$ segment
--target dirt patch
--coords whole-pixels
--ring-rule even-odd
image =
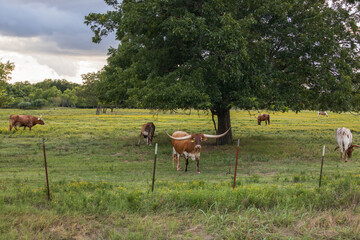
[[[203,229],[201,225],[197,225],[187,230],[186,232],[191,233],[193,235],[197,236],[201,236],[202,239],[207,240],[211,240],[215,239],[215,237],[210,235],[207,235],[205,230]]]

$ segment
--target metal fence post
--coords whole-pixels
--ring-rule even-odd
[[[235,188],[236,180],[237,169],[238,161],[239,149],[240,139],[238,139],[237,148],[236,160],[235,167],[234,178],[233,189]]]
[[[152,187],[152,193],[154,189],[155,175],[156,163],[157,155],[157,151],[158,145],[156,142],[155,149],[155,154],[154,163],[153,172]]]

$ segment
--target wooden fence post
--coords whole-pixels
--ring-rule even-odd
[[[236,161],[235,166],[234,177],[233,190],[235,187],[236,181],[237,167],[238,161],[239,149],[240,139],[238,139],[237,148]]]
[[[319,184],[319,189],[321,187],[322,175],[323,166],[325,151],[325,144],[323,147],[323,151],[321,165],[320,175]]]
[[[156,163],[157,155],[157,151],[158,145],[156,142],[155,149],[155,155],[154,162],[153,173],[152,188],[152,193],[154,189],[155,175]]]
[[[45,143],[44,136],[43,138],[43,148],[44,162],[46,177],[47,191],[48,201],[50,201],[50,196],[49,183],[48,178],[47,163],[46,158]]]

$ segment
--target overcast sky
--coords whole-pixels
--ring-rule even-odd
[[[15,69],[12,73],[12,78],[11,82],[28,81],[33,83],[42,81],[49,78],[54,79],[65,79],[69,81],[82,83],[81,74],[98,71],[106,64],[107,50],[110,46],[116,47],[118,43],[114,39],[113,35],[108,36],[99,44],[92,43],[91,39],[93,35],[89,26],[84,25],[84,17],[92,12],[103,13],[110,9],[103,0],[0,0],[0,61],[3,62],[9,61],[15,63]]]

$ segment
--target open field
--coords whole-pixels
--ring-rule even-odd
[[[210,113],[193,111],[190,116],[185,112],[152,114],[149,110],[119,109],[114,112],[97,116],[94,109],[59,109],[25,110],[1,109],[0,114],[0,239],[264,239],[360,239],[360,150],[356,150],[348,163],[339,162],[339,153],[333,151],[335,147],[335,128],[346,127],[352,129],[354,142],[360,144],[360,118],[351,114],[341,114],[329,113],[329,118],[317,117],[317,113],[307,111],[299,113],[271,113],[271,126],[258,126],[256,120],[245,111],[231,111],[234,145],[216,146],[214,138],[204,142],[200,162],[200,175],[196,175],[195,162],[189,161],[189,173],[178,172],[173,168],[171,142],[164,132],[171,133],[177,129],[193,133],[215,134]],[[154,147],[145,146],[143,139],[140,147],[136,145],[141,125],[149,121],[154,122],[156,129],[154,142],[159,144],[157,163],[155,191],[151,193],[151,185],[154,155]],[[31,130],[8,132],[8,119],[10,114],[38,114],[43,113],[44,126],[37,125]],[[46,138],[46,143],[50,188],[52,200],[47,202],[42,144],[42,137]],[[236,189],[232,191],[232,185],[236,152],[236,141],[240,137],[240,152]],[[323,185],[319,190],[318,185],[322,150],[322,145],[326,145]],[[181,158],[182,170],[186,165]]]

